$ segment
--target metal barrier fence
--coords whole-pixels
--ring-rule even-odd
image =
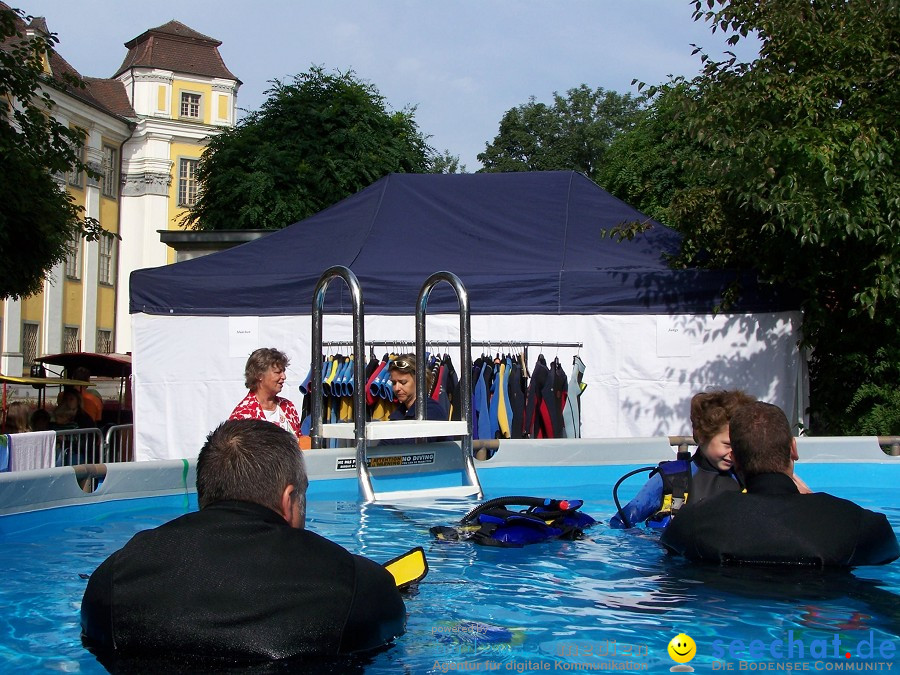
[[[116,425],[109,428],[104,435],[99,429],[87,429],[57,430],[56,435],[56,466],[74,466],[82,464],[99,464],[109,462],[126,462],[134,460],[133,445],[133,425]]]
[[[105,455],[104,462],[127,462],[134,461],[134,436],[132,423],[112,426],[107,429],[104,441]]]
[[[103,436],[99,428],[86,429],[56,430],[56,445],[55,466],[72,466],[83,464],[99,463],[103,461]]]

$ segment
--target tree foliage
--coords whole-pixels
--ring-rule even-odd
[[[665,211],[666,220],[686,235],[678,264],[755,269],[766,280],[794,289],[802,300],[804,340],[811,349],[812,410],[822,431],[839,432],[856,430],[861,418],[889,419],[883,409],[873,418],[878,392],[886,391],[899,352],[881,347],[898,343],[900,319],[900,187],[897,177],[900,147],[896,117],[900,104],[900,4],[893,0],[787,0],[778,3],[749,0],[695,0],[694,19],[709,21],[714,30],[731,31],[730,44],[749,37],[761,40],[759,58],[747,64],[730,55],[719,62],[700,52],[704,68],[698,77],[648,89],[655,105],[675,106],[675,130],[658,129],[681,168],[674,177],[678,184]],[[650,179],[660,167],[650,161],[642,180]],[[609,184],[627,186],[635,182],[626,175]]]
[[[466,165],[461,165],[459,156],[451,154],[449,150],[445,149],[442,153],[434,153],[429,157],[428,173],[449,174],[466,173]]]
[[[596,180],[602,187],[656,220],[667,223],[671,221],[669,209],[676,192],[688,187],[684,169],[685,162],[703,151],[701,147],[691,143],[679,120],[684,98],[688,93],[686,84],[658,87],[650,104],[642,109],[631,128],[615,137],[607,150]]]
[[[550,170],[576,170],[595,180],[602,164],[606,150],[617,134],[630,127],[640,107],[640,100],[628,94],[621,95],[613,91],[606,91],[598,87],[595,91],[583,84],[566,92],[566,97],[554,92],[552,105],[537,102],[533,96],[527,103],[508,110],[500,121],[499,133],[478,157],[486,172]]]
[[[199,200],[187,214],[185,223],[202,230],[249,229],[278,229],[309,216],[362,189],[388,173],[427,171],[431,151],[414,121],[414,109],[390,112],[375,86],[358,80],[352,72],[327,73],[319,66],[294,77],[290,84],[275,80],[261,109],[246,116],[238,125],[212,138],[199,163],[198,178],[201,188]]]
[[[43,59],[57,41],[55,35],[27,37],[24,33],[25,22],[32,20],[20,11],[0,6],[0,177],[0,270],[0,297],[24,297],[40,291],[46,274],[66,257],[69,242],[79,234],[93,240],[101,233],[96,220],[82,217],[83,211],[54,179],[54,175],[64,175],[68,172],[88,170],[81,160],[84,132],[64,126],[50,114],[53,106],[47,87],[62,88],[84,86],[77,80],[69,78],[62,82],[54,81],[44,74]]]

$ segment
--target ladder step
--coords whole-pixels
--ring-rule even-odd
[[[463,485],[459,486],[434,487],[419,489],[403,490],[375,493],[375,501],[398,501],[414,499],[449,497],[459,498],[464,497],[476,496],[481,493],[480,486],[474,485]]]
[[[398,420],[394,421],[379,421],[365,423],[367,440],[421,438],[451,436],[465,436],[468,432],[467,422],[463,421],[417,420]],[[355,439],[355,428],[353,423],[330,423],[322,425],[322,438],[330,438]]]

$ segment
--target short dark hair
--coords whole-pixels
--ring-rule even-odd
[[[735,411],[742,406],[755,401],[755,398],[739,390],[720,390],[697,394],[691,399],[690,416],[694,440],[700,445],[704,445],[723,430],[730,420]]]
[[[249,391],[256,391],[260,377],[268,371],[271,367],[276,366],[285,371],[290,363],[286,354],[274,348],[259,348],[252,352],[248,358],[245,367],[245,385]]]
[[[777,406],[762,402],[755,402],[738,408],[730,420],[730,440],[735,463],[746,477],[763,473],[783,472],[790,467],[793,438],[790,425],[784,412]]]
[[[305,507],[305,493],[308,483],[301,451],[293,434],[265,420],[243,419],[226,421],[210,433],[198,457],[196,483],[200,509],[218,501],[235,500],[256,503],[281,513],[281,496],[286,486],[292,485],[298,490],[302,513]]]

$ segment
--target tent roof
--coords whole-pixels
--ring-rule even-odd
[[[676,232],[656,222],[635,240],[619,242],[601,234],[619,224],[650,220],[579,173],[554,172],[459,174],[391,174],[328,209],[265,237],[228,250],[168,266],[134,271],[130,283],[131,313],[203,315],[275,315],[310,314],[314,288],[321,273],[332,265],[346,265],[359,277],[366,313],[412,315],[421,284],[435,271],[448,270],[458,275],[468,290],[471,310],[475,314],[710,313],[736,273],[669,269],[662,254],[677,252],[680,238]],[[751,279],[744,279],[745,296],[736,311],[751,312],[797,308],[768,292],[764,295]],[[328,312],[350,312],[349,295],[340,279],[329,285],[325,307]],[[447,284],[439,284],[429,298],[429,311],[456,311],[456,296]]]

